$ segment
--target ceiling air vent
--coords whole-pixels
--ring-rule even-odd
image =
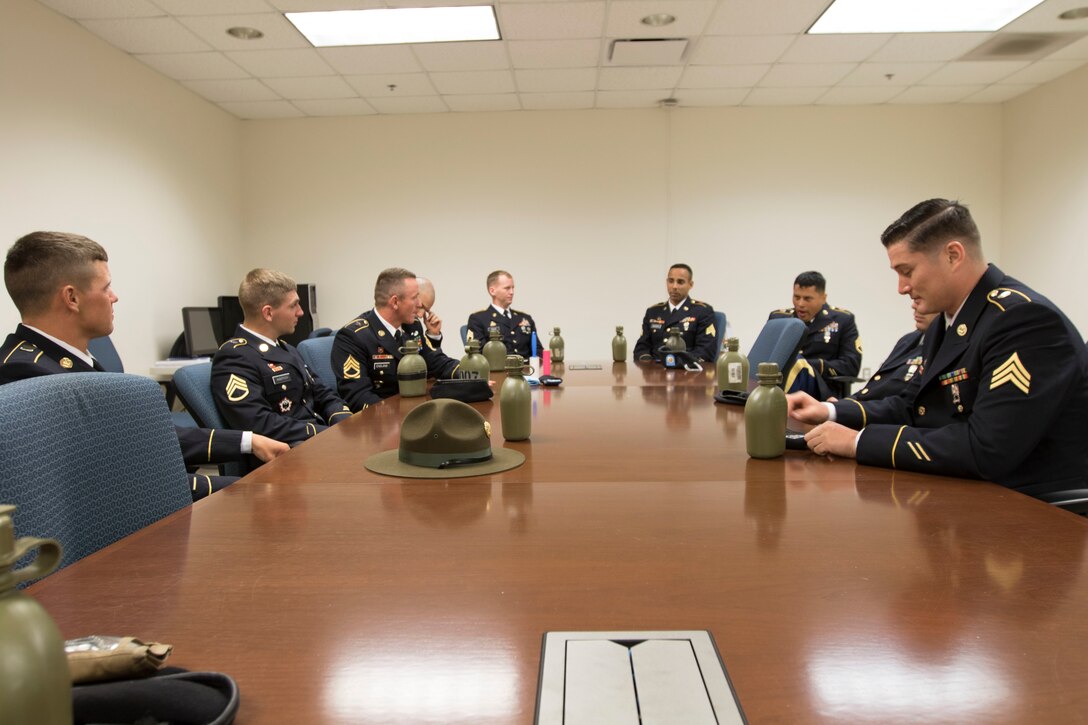
[[[680,65],[689,41],[685,39],[622,39],[613,41],[609,51],[609,64],[616,66],[659,66]]]
[[[1085,37],[1085,33],[1037,33],[1033,34],[1017,33],[1009,33],[997,35],[959,59],[967,61],[1005,60],[1034,60],[1047,56],[1073,42]]]

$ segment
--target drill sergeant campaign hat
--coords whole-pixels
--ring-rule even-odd
[[[401,424],[399,449],[384,451],[373,455],[366,460],[364,467],[379,474],[409,478],[425,478],[444,479],[493,474],[514,468],[522,464],[525,458],[521,452],[506,448],[491,449],[491,426],[477,410],[466,404],[452,399],[437,399],[423,403],[408,413]]]

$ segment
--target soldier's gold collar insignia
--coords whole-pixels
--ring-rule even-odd
[[[269,349],[269,345],[266,343],[262,342],[258,347],[259,351],[263,353],[263,352],[267,352]]]
[[[60,366],[65,369],[72,369],[74,365],[73,361],[68,357],[62,357],[59,362]]]
[[[968,329],[966,324],[962,323],[956,327],[957,335],[961,337],[966,336]]]

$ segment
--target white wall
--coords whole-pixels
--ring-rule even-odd
[[[1083,294],[1085,271],[1088,267],[1088,91],[1088,68],[1083,68],[1006,104],[1004,113],[1003,174],[1004,270],[1049,297],[1065,312],[1084,335],[1088,330],[1088,315]]]
[[[483,279],[494,267],[512,270],[518,285],[515,306],[531,312],[541,326],[561,325],[570,359],[607,358],[614,325],[625,324],[633,347],[645,306],[663,299],[666,266],[682,260],[695,268],[695,296],[726,312],[747,350],[771,309],[789,305],[792,280],[798,272],[815,267],[829,278],[829,301],[855,311],[868,353],[863,365],[875,367],[912,323],[907,303],[899,297],[878,236],[885,226],[916,202],[936,195],[970,202],[996,257],[1000,237],[1001,113],[998,106],[896,107],[868,108],[797,108],[543,112],[262,121],[247,123],[243,138],[244,233],[251,264],[273,266],[320,287],[321,324],[337,327],[372,304],[373,280],[383,267],[398,265],[434,278],[448,333],[447,353],[457,354],[456,331],[470,313],[488,303]]]
[[[4,0],[0,7],[0,245],[5,251],[21,234],[40,229],[75,232],[91,237],[106,246],[118,296],[114,338],[128,370],[145,374],[152,361],[163,355],[181,329],[181,306],[213,304],[221,289],[235,287],[240,257],[239,121],[88,33],[78,25],[31,0]],[[0,330],[11,331],[19,315],[5,294],[0,305]]]

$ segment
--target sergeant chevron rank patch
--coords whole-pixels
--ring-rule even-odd
[[[231,374],[226,386],[226,393],[229,401],[237,402],[242,400],[249,396],[249,390],[247,381],[235,374]]]
[[[1015,351],[1008,359],[994,370],[989,390],[993,390],[1007,383],[1011,383],[1025,394],[1029,394],[1031,376],[1019,358]]]
[[[361,367],[359,361],[349,354],[343,365],[343,375],[345,379],[360,379]]]

